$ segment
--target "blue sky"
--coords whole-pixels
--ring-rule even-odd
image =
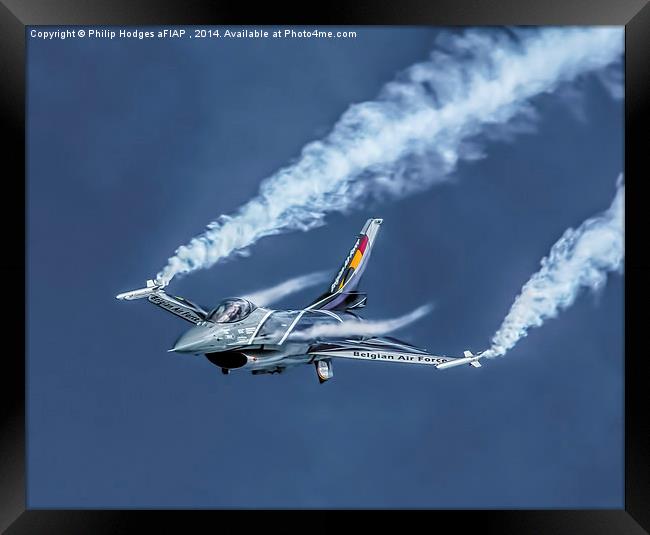
[[[244,372],[224,376],[207,359],[166,353],[187,323],[145,303],[118,303],[114,294],[140,286],[163,266],[168,256],[219,214],[230,213],[256,193],[261,180],[296,157],[304,144],[325,134],[350,104],[371,99],[396,72],[428,56],[436,29],[360,28],[357,40],[148,41],[28,40],[28,406],[28,506],[33,507],[243,507],[621,508],[623,504],[623,277],[613,274],[601,294],[581,296],[573,307],[526,337],[508,354],[477,369],[463,367],[444,371],[382,363],[336,361],[334,379],[321,386],[311,365],[281,375],[253,376]],[[244,294],[307,272],[328,269],[335,273],[368,216],[385,220],[361,287],[369,294],[365,318],[397,317],[430,300],[437,305],[432,314],[394,335],[443,355],[485,349],[523,284],[563,231],[610,205],[623,164],[623,102],[612,99],[593,77],[576,84],[584,96],[582,118],[551,94],[535,100],[540,116],[537,132],[487,146],[487,159],[460,165],[452,181],[406,199],[369,206],[348,215],[332,214],[319,229],[261,239],[248,256],[173,281],[169,291],[209,306],[228,295]],[[321,290],[315,287],[276,304],[296,308],[310,302]]]

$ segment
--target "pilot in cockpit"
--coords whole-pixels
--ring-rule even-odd
[[[232,299],[226,299],[208,315],[207,320],[217,323],[230,323],[239,321],[245,318],[254,310],[255,306],[247,300],[239,298]]]

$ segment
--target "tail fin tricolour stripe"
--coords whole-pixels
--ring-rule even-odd
[[[346,303],[359,305],[359,298],[351,299],[351,295],[362,295],[355,291],[366,268],[381,224],[384,220],[377,218],[370,218],[365,224],[358,236],[353,246],[327,291],[311,304],[307,309],[334,309],[342,306],[349,308]],[[365,295],[363,301],[365,302]]]

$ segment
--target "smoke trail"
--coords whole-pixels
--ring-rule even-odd
[[[272,287],[259,290],[243,297],[259,306],[266,306],[286,296],[297,292],[303,289],[317,285],[326,282],[330,276],[328,272],[323,271],[321,272],[316,272],[300,276],[290,279]]]
[[[617,193],[610,207],[603,213],[585,221],[576,230],[569,228],[553,246],[548,257],[541,261],[542,268],[530,278],[515,301],[500,328],[493,337],[491,347],[483,356],[492,357],[503,355],[525,336],[530,328],[541,326],[546,319],[556,317],[559,312],[573,304],[582,288],[598,290],[605,284],[608,271],[622,271],[624,259],[624,186],[621,175],[618,181]]]
[[[229,216],[222,216],[210,224],[205,232],[179,248],[156,277],[165,285],[176,275],[208,267],[230,255],[243,252],[260,238],[290,230],[307,230],[322,224],[326,213],[333,211],[345,212],[358,207],[369,198],[399,198],[447,179],[459,161],[482,157],[482,147],[477,136],[506,139],[522,131],[530,131],[536,114],[531,99],[541,94],[553,92],[559,85],[589,73],[600,73],[622,58],[623,34],[621,28],[578,27],[517,30],[509,33],[492,30],[469,31],[462,35],[443,34],[429,60],[412,66],[383,88],[377,100],[351,105],[324,139],[307,144],[296,161],[263,181],[258,195]]]
[[[388,333],[408,325],[416,321],[431,312],[433,307],[430,303],[419,307],[406,315],[397,318],[382,320],[347,320],[339,323],[319,324],[304,330],[292,332],[289,338],[295,340],[306,339],[304,340],[322,337],[341,336],[369,336],[380,335]]]

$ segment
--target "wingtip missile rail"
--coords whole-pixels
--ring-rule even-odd
[[[441,369],[445,369],[453,367],[467,364],[476,367],[481,367],[479,360],[483,355],[484,351],[474,354],[471,351],[467,350],[464,353],[464,357],[452,360],[436,365],[436,368]]]
[[[116,299],[121,300],[132,300],[144,298],[160,290],[165,286],[155,281],[150,279],[151,280],[147,280],[145,288],[130,291],[122,293],[116,295]]]

